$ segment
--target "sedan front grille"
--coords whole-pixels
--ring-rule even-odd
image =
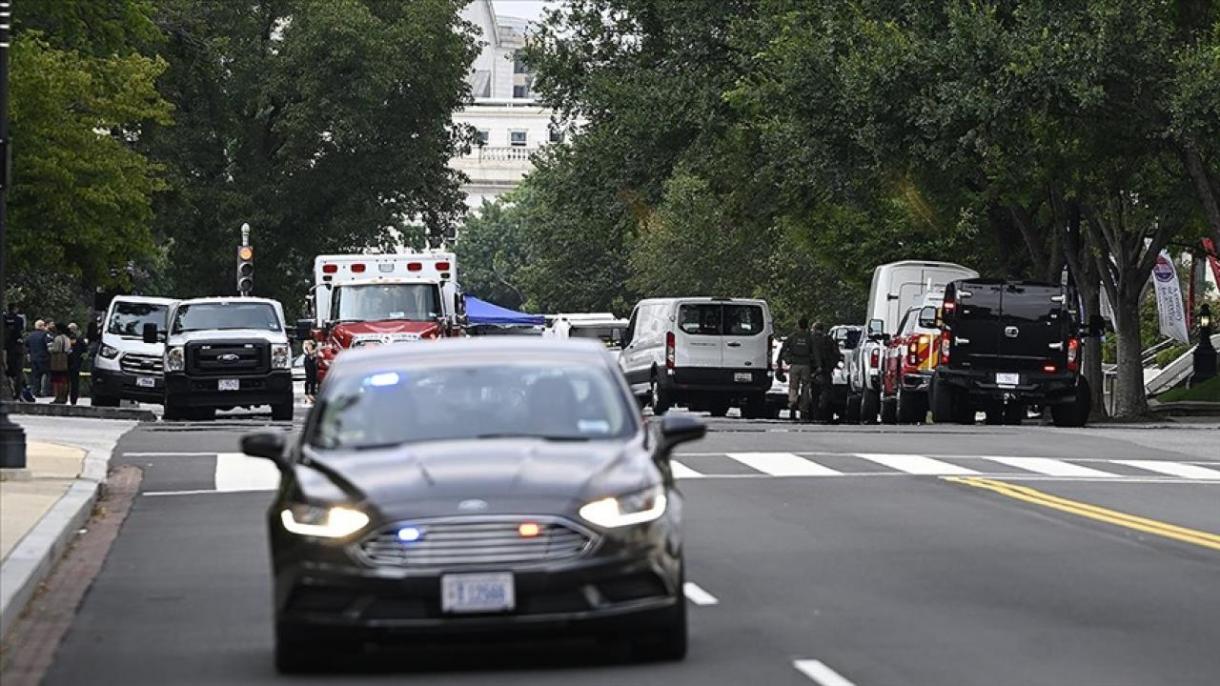
[[[120,367],[123,372],[130,374],[159,376],[163,374],[163,361],[162,356],[127,353],[120,358]]]
[[[409,567],[437,566],[527,564],[557,561],[577,557],[591,550],[595,542],[594,536],[586,530],[564,519],[519,517],[499,518],[457,518],[400,523],[380,529],[356,545],[355,552],[363,561],[376,566]],[[523,524],[537,524],[538,535],[523,537],[519,528]],[[401,540],[399,533],[405,528],[414,529],[418,539],[408,542]]]

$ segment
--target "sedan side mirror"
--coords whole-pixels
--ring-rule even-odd
[[[661,455],[668,456],[677,445],[701,439],[706,435],[707,427],[704,423],[692,417],[678,416],[667,416],[661,421],[659,446]]]
[[[282,469],[287,463],[284,453],[287,445],[287,434],[280,431],[261,431],[244,435],[241,439],[241,448],[243,453],[249,456],[269,459],[276,463]]]
[[[159,343],[158,328],[155,323],[145,323],[142,328],[142,339],[144,343],[151,344]]]

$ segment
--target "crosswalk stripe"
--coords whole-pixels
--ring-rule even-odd
[[[683,590],[687,599],[696,605],[703,606],[717,605],[720,601],[704,589],[693,582],[685,582]]]
[[[1113,462],[1168,475],[1192,479],[1220,479],[1220,471],[1196,465],[1170,461],[1148,460],[1113,460]]]
[[[964,467],[939,460],[920,455],[896,454],[856,454],[856,456],[882,465],[895,470],[917,475],[962,475],[977,474],[977,471]]]
[[[729,457],[755,470],[774,476],[839,476],[841,472],[828,468],[809,459],[790,453],[727,453]]]
[[[1118,477],[1119,475],[1057,459],[1038,457],[1018,457],[984,456],[985,459],[1028,471],[1054,476],[1077,477]]]
[[[216,491],[259,491],[274,490],[278,487],[280,476],[279,470],[273,462],[267,459],[250,457],[240,453],[218,453],[214,475]]]
[[[670,460],[672,472],[675,479],[680,479],[703,478],[705,475],[676,460]]]

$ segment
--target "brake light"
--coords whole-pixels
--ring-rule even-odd
[[[774,340],[773,336],[768,336],[767,343],[767,370],[772,372],[773,366],[773,354]]]
[[[1079,370],[1080,350],[1080,340],[1075,338],[1070,338],[1067,343],[1067,370],[1074,373]]]
[[[666,368],[671,370],[674,369],[676,360],[676,341],[674,333],[672,331],[667,333],[666,338]]]
[[[335,274],[338,270],[338,266],[334,264],[323,264],[322,270],[324,274]]]
[[[951,351],[952,333],[946,329],[941,335],[940,344],[939,364],[949,364],[951,357],[950,353]]]
[[[444,262],[439,262],[435,263],[435,267],[437,271],[450,271],[450,263],[446,261],[442,261]]]
[[[363,273],[366,269],[366,265],[362,263],[356,263],[351,265],[351,271],[354,273]]]
[[[423,265],[419,262],[411,262],[406,265],[409,272],[417,272],[422,271]]]
[[[874,348],[871,352],[869,366],[874,369],[878,368],[880,363],[880,351],[878,348]]]
[[[930,336],[926,334],[921,334],[917,338],[912,340],[908,345],[907,365],[911,366],[918,366],[927,356],[930,349]]]
[[[1053,373],[1057,371],[1057,366],[1052,363],[1045,363],[1042,368],[1043,371],[1049,373]]]

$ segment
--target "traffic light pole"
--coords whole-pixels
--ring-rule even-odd
[[[0,0],[0,312],[4,312],[4,291],[7,286],[6,260],[7,204],[7,193],[11,183],[9,127],[8,118],[8,73],[12,23],[11,4],[8,0]],[[0,402],[0,468],[20,469],[26,467],[26,438],[24,429],[10,420],[7,407],[4,402]],[[7,342],[7,332],[3,331],[4,321],[0,318],[0,338]],[[13,388],[14,396],[20,392],[20,388]]]
[[[254,251],[250,243],[250,226],[247,222],[241,226],[241,243],[237,249],[236,285],[238,294],[243,297],[250,297],[253,292]]]

